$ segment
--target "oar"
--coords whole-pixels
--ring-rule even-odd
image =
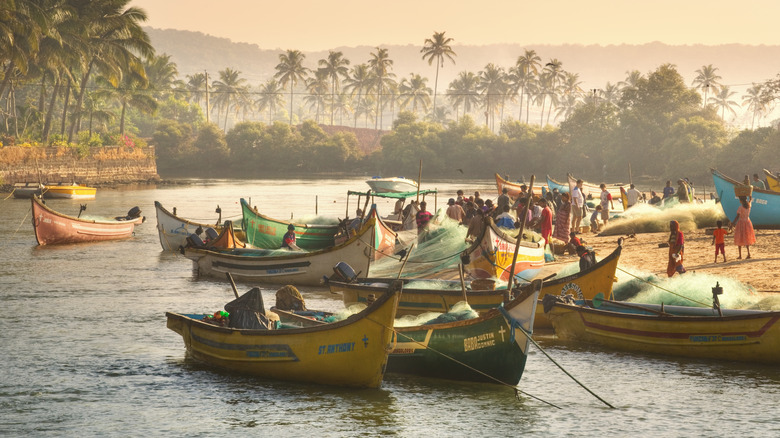
[[[463,300],[467,303],[468,303],[466,290],[464,278],[464,271],[463,266],[464,265],[460,264],[458,265],[459,269],[459,274],[461,287],[463,296]]]
[[[236,285],[234,281],[230,272],[226,272],[226,276],[230,283],[236,298],[239,298],[239,296]]]
[[[591,300],[593,307],[597,309],[601,307],[603,303],[607,303],[621,307],[644,311],[656,314],[660,316],[673,316],[668,313],[636,305],[604,299],[604,294],[600,292]]]

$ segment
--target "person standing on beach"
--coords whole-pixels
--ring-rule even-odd
[[[665,201],[673,196],[675,192],[673,187],[671,186],[671,182],[669,179],[666,183],[666,185],[663,189],[663,196],[662,200]]]
[[[725,237],[728,233],[728,231],[722,228],[722,221],[718,220],[716,223],[717,227],[713,232],[713,237],[712,244],[715,245],[715,259],[714,263],[717,263],[718,253],[722,254],[724,263],[726,262],[725,249]]]
[[[570,228],[569,226],[570,222],[571,204],[569,200],[569,193],[563,193],[560,197],[560,204],[557,210],[555,218],[555,230],[554,237],[568,244],[570,233]]]
[[[684,245],[684,236],[682,232],[679,228],[679,223],[673,219],[670,223],[670,235],[668,243],[669,249],[667,272],[668,277],[672,277],[677,272],[681,274],[687,272],[683,265]]]
[[[745,246],[747,250],[747,255],[746,259],[750,259],[751,257],[749,246],[755,244],[756,242],[755,234],[752,222],[749,217],[752,200],[752,196],[749,200],[747,196],[740,196],[739,199],[741,204],[737,210],[737,216],[735,220],[734,235],[734,241],[738,248],[739,254],[737,260],[742,259],[742,246]]]
[[[608,190],[607,191],[606,186],[603,182],[600,186],[601,190],[600,197],[600,204],[602,208],[601,216],[605,229],[609,219],[609,213],[611,209],[614,210],[614,205],[612,197]]]
[[[629,188],[626,192],[627,200],[627,207],[629,208],[637,204],[641,197],[641,193],[636,189],[634,184],[632,183]]]
[[[583,215],[583,210],[585,201],[584,197],[582,193],[583,180],[577,180],[576,185],[571,191],[572,211],[572,217],[573,215],[571,231],[579,232],[582,219]]]

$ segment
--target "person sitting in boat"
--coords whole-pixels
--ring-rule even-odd
[[[432,217],[432,214],[426,210],[427,204],[424,200],[419,204],[420,210],[416,215],[416,222],[418,230],[419,230],[427,226],[430,221]]]
[[[508,188],[504,187],[502,190],[502,194],[498,197],[496,205],[496,210],[499,214],[503,213],[503,209],[504,205],[509,206],[510,204],[510,198],[508,195]]]
[[[396,201],[394,208],[393,214],[399,219],[402,217],[405,201],[406,198],[402,197]]]
[[[660,204],[662,200],[661,199],[655,191],[651,191],[651,198],[648,202],[649,205],[656,205]]]
[[[473,242],[475,239],[480,237],[482,233],[484,225],[484,215],[482,210],[474,208],[474,214],[469,223],[466,239],[467,242]]]
[[[463,224],[465,220],[466,214],[464,210],[461,206],[457,204],[454,198],[450,198],[448,201],[448,207],[446,211],[446,215],[450,218],[458,222],[458,224]]]
[[[300,249],[296,244],[295,227],[293,224],[289,224],[287,233],[284,234],[282,248],[286,248],[286,249],[299,251]]]
[[[347,230],[350,236],[356,234],[362,225],[363,221],[363,211],[359,207],[356,211],[356,217],[348,224]]]
[[[579,263],[580,271],[584,271],[588,269],[596,264],[595,256],[594,253],[584,246],[579,244],[576,249],[577,253],[579,257]]]

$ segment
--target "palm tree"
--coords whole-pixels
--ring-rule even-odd
[[[548,71],[550,81],[548,90],[550,94],[550,106],[548,110],[547,120],[547,124],[549,124],[549,120],[553,105],[558,103],[558,93],[557,95],[558,86],[558,82],[563,80],[566,76],[564,71],[562,69],[562,62],[556,59],[550,59],[552,60],[545,65],[545,70]]]
[[[456,120],[457,118],[457,109],[463,106],[463,117],[474,108],[479,102],[479,95],[477,90],[478,78],[473,72],[462,71],[450,84],[447,93],[449,99],[452,105],[456,110]]]
[[[205,73],[194,73],[196,74],[186,76],[187,80],[186,87],[188,94],[188,101],[199,105],[201,101],[205,96],[207,78]]]
[[[753,83],[752,87],[747,90],[746,94],[742,95],[743,99],[742,105],[747,105],[752,115],[751,130],[754,128],[755,119],[758,114],[760,120],[760,118],[766,109],[765,101],[762,97],[763,85]]]
[[[282,86],[285,88],[289,85],[290,89],[290,126],[293,122],[293,91],[297,82],[305,80],[308,77],[309,69],[303,66],[304,54],[298,50],[287,50],[287,52],[279,55],[280,62],[276,67],[277,72],[273,77],[279,79]]]
[[[428,79],[423,77],[419,74],[410,73],[410,78],[403,78],[399,86],[401,110],[407,109],[411,105],[413,113],[417,113],[419,105],[424,113],[427,113],[431,100],[430,98],[431,90],[426,84]]]
[[[306,84],[308,93],[304,100],[311,108],[315,108],[315,122],[319,123],[320,109],[327,106],[326,97],[329,91],[329,73],[324,69],[322,68],[315,71],[314,77],[307,79]],[[331,121],[332,119],[332,112],[331,110]]]
[[[351,96],[357,95],[356,104],[352,106],[356,107],[356,108],[362,104],[362,95],[371,91],[373,81],[370,68],[367,64],[359,64],[352,67],[349,76],[345,80],[344,90],[349,92]],[[354,121],[354,127],[356,127],[358,116],[357,112],[355,112]]]
[[[514,92],[520,91],[520,112],[518,116],[518,120],[522,120],[522,108],[528,85],[538,76],[541,65],[541,57],[537,55],[536,51],[526,49],[523,56],[518,57],[515,65],[511,68],[509,73]],[[526,101],[526,123],[528,123],[528,109],[529,105]]]
[[[83,111],[88,119],[88,128],[89,136],[92,137],[93,127],[93,122],[99,124],[104,127],[109,122],[113,120],[114,114],[105,107],[106,103],[100,93],[93,92],[85,95]]]
[[[626,80],[622,81],[617,84],[621,92],[628,88],[636,88],[639,81],[644,76],[637,70],[634,70],[626,72]]]
[[[721,117],[725,122],[725,112],[728,111],[732,116],[736,116],[736,112],[734,108],[740,106],[737,102],[731,99],[737,92],[731,91],[728,85],[722,85],[717,95],[710,98],[710,103],[721,109]]]
[[[348,66],[350,62],[349,60],[343,57],[343,53],[339,51],[338,52],[330,51],[327,59],[322,59],[318,61],[321,68],[332,81],[330,93],[331,107],[331,114],[330,125],[333,125],[334,112],[336,107],[335,102],[339,93],[339,78],[347,78],[349,74]]]
[[[602,100],[608,104],[613,105],[617,105],[621,95],[620,86],[607,82],[603,90],[600,90],[599,96]]]
[[[445,36],[445,32],[434,32],[433,37],[424,41],[424,46],[421,50],[423,60],[428,60],[429,67],[435,59],[437,64],[436,70],[433,100],[433,111],[436,112],[436,98],[438,82],[439,68],[444,66],[444,61],[445,57],[455,64],[454,56],[457,56],[450,46],[454,39]]]
[[[495,114],[505,95],[507,85],[504,70],[490,62],[479,74],[477,86],[477,90],[483,98],[482,102],[485,109],[485,114],[486,126],[493,130],[495,126]]]
[[[695,89],[704,90],[703,106],[707,104],[708,100],[708,92],[712,89],[714,93],[718,93],[720,85],[719,80],[722,78],[715,72],[719,69],[714,67],[713,68],[712,64],[704,66],[694,72],[698,75],[693,79],[692,85]]]
[[[349,95],[343,92],[338,94],[334,102],[333,101],[334,108],[332,108],[339,116],[339,125],[343,125],[343,118],[344,114],[348,114],[352,112],[351,99]]]
[[[115,99],[120,107],[120,134],[124,134],[125,130],[125,117],[128,105],[146,113],[151,113],[155,111],[157,107],[157,102],[150,94],[147,88],[149,84],[144,75],[134,73],[124,75],[118,86],[114,86],[109,78],[99,77],[97,81],[101,85],[101,89],[95,92],[97,98]]]
[[[219,108],[222,107],[225,111],[225,118],[223,126],[223,131],[227,130],[228,115],[231,107],[231,98],[235,97],[233,104],[238,109],[239,107],[238,102],[242,102],[248,92],[248,88],[246,84],[246,79],[240,77],[241,72],[227,67],[225,70],[219,71],[219,80],[213,82],[214,92],[216,96],[214,100],[215,107],[218,108],[217,113],[219,116]]]
[[[178,79],[178,72],[177,65],[169,59],[171,55],[163,54],[158,56],[154,56],[146,60],[144,63],[145,72],[149,82],[149,88],[154,91],[154,96],[158,99],[164,99],[180,82]]]
[[[284,90],[280,83],[273,79],[269,79],[260,89],[260,96],[256,102],[260,111],[268,110],[268,123],[271,124],[277,107],[280,107],[284,105],[282,94]]]
[[[395,76],[390,70],[393,64],[393,60],[389,59],[388,49],[376,47],[376,52],[371,53],[371,59],[367,62],[371,70],[373,79],[373,88],[376,93],[376,116],[375,129],[381,129],[382,115],[380,111],[384,89]]]

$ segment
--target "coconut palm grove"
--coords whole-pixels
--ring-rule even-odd
[[[756,83],[742,96],[722,84],[716,65],[701,66],[692,84],[686,84],[674,64],[662,64],[650,72],[629,71],[623,81],[596,89],[582,89],[579,73],[565,70],[566,59],[546,59],[530,47],[518,54],[515,65],[486,64],[481,71],[462,71],[448,84],[438,82],[441,68],[457,69],[458,55],[453,48],[454,36],[438,30],[429,37],[421,36],[419,72],[397,77],[390,49],[377,47],[361,59],[347,59],[340,51],[331,51],[323,59],[309,59],[301,50],[283,50],[273,71],[264,72],[265,83],[251,83],[229,64],[214,75],[204,72],[181,77],[170,55],[156,51],[142,25],[148,18],[144,10],[128,6],[129,0],[15,0],[0,3],[0,142],[4,146],[75,148],[83,152],[109,145],[140,149],[154,144],[159,171],[190,175],[275,175],[318,172],[343,172],[415,174],[422,159],[427,176],[490,177],[495,171],[515,177],[531,173],[561,176],[570,171],[594,180],[625,172],[630,165],[635,177],[656,181],[683,176],[703,180],[712,166],[735,176],[762,168],[780,169],[780,136],[776,122],[756,124],[772,112],[780,89],[780,78]],[[738,111],[752,115],[751,129],[736,130],[725,121]]]

